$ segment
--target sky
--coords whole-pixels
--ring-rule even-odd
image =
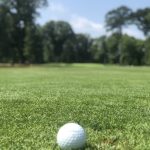
[[[127,6],[133,10],[135,10],[141,8],[150,7],[150,0],[48,0],[49,5],[47,7],[41,8],[39,10],[40,15],[37,19],[37,23],[43,25],[47,22],[51,20],[57,20],[55,21],[61,20],[69,22],[73,29],[76,33],[83,33],[88,34],[95,38],[95,37],[99,37],[105,34],[106,34],[105,23],[105,16],[107,12],[113,9],[123,5]],[[128,34],[137,38],[144,38],[142,32],[138,30],[135,26],[132,26],[124,28],[123,32]]]

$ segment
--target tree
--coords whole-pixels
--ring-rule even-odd
[[[11,17],[9,13],[9,9],[4,5],[0,4],[0,61],[3,62],[7,62],[11,61],[12,54],[11,47],[11,40],[12,42],[11,35]]]
[[[138,9],[136,12],[132,13],[132,18],[131,18],[135,24],[136,24],[140,31],[141,30],[144,34],[146,36],[148,36],[150,33],[150,8],[146,8],[144,9]]]
[[[50,38],[51,37],[48,38],[43,40],[43,59],[45,63],[52,62],[56,61],[55,60],[54,51],[54,46]]]
[[[119,63],[120,53],[121,48],[120,47],[120,43],[121,39],[120,38],[120,34],[116,33],[113,34],[107,38],[106,45],[107,43],[108,58],[109,63]]]
[[[92,40],[88,35],[80,34],[76,34],[76,46],[75,44],[76,48],[75,46],[76,60],[78,62],[90,62],[91,60],[91,51],[90,49],[92,45]]]
[[[122,38],[122,42],[121,40],[122,46],[120,59],[120,63],[124,65],[141,65],[143,64],[144,52],[144,42],[141,40],[136,39],[133,37],[127,36],[129,35],[124,35]]]
[[[35,18],[37,15],[37,8],[38,8],[46,4],[47,0],[24,0],[26,1],[18,0],[0,0],[1,5],[3,5],[8,8],[10,16],[11,16],[12,22],[11,26],[12,30],[11,34],[11,38],[14,39],[11,44],[12,44],[12,49],[14,49],[16,54],[15,57],[19,56],[18,57],[18,61],[21,63],[23,63],[25,62],[24,49],[24,44],[26,28],[29,26],[27,25],[34,25],[35,19]],[[15,62],[17,59],[17,58],[13,58]]]
[[[43,50],[44,62],[53,62],[55,60],[54,51],[54,43],[53,43],[55,36],[55,31],[54,33],[55,29],[55,22],[53,21],[51,21],[47,23],[42,27],[43,46]]]
[[[75,47],[76,45],[75,41],[75,37],[73,37],[65,41],[65,43],[63,45],[62,57],[62,61],[67,63],[71,63],[76,61],[76,51]]]
[[[94,39],[92,45],[91,49],[92,57],[95,62],[106,63],[108,63],[108,56],[107,45],[106,40],[107,40],[105,36],[103,36],[97,39]]]
[[[63,45],[65,44],[66,46],[66,41],[68,41],[68,40],[73,38],[75,36],[74,32],[71,27],[69,23],[62,21],[51,21],[47,23],[43,28],[43,33],[44,43],[46,43],[47,47],[48,48],[49,46],[49,51],[52,51],[50,52],[49,52],[50,56],[53,52],[54,60],[55,62],[59,62],[63,60],[63,58],[62,57],[64,56],[63,51],[64,51],[64,47],[68,47]],[[47,51],[46,53],[48,54],[48,49],[46,49],[43,51]],[[63,56],[62,55],[63,53]]]
[[[106,20],[105,18],[106,25],[106,29],[109,31],[114,31],[114,30],[118,32],[116,33],[122,34],[122,30],[123,26],[127,25],[129,18],[132,12],[133,11],[129,8],[125,6],[122,6],[118,8],[110,11],[106,14]]]
[[[147,38],[144,45],[145,47],[145,55],[144,60],[145,58],[145,63],[146,65],[150,65],[150,37],[148,38]]]
[[[24,46],[25,44],[24,48],[24,52],[25,60],[29,63],[42,63],[43,61],[43,52],[42,37],[40,30],[40,27],[38,26],[32,25],[28,25],[30,26],[26,27],[25,37]]]
[[[128,24],[129,24],[132,12],[133,11],[129,8],[125,6],[121,6],[116,9],[109,11],[106,15],[106,20],[105,18],[106,25],[106,29],[109,31],[115,31],[116,34],[115,34],[110,38],[107,40],[111,42],[107,44],[110,46],[108,46],[109,52],[110,56],[109,54],[109,59],[111,63],[119,63],[119,60],[121,48],[122,47],[121,43],[122,33],[123,27],[127,25]]]

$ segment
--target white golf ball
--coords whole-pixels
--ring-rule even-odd
[[[83,128],[79,125],[75,123],[68,123],[66,124],[59,129],[57,136],[57,143],[60,147],[61,149],[68,150],[75,149],[83,147],[86,141],[86,134]]]

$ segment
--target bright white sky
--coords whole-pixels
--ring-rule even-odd
[[[37,22],[41,24],[42,25],[51,20],[63,20],[69,22],[76,33],[85,33],[89,34],[93,37],[98,37],[102,35],[106,34],[105,27],[104,29],[105,24],[104,19],[105,21],[105,14],[109,11],[122,5],[125,5],[135,10],[138,8],[141,8],[150,7],[150,1],[148,0],[48,0],[49,2],[49,6],[41,9],[39,10],[40,14],[41,14],[39,18],[37,18]],[[144,37],[142,33],[136,29],[137,28],[133,26],[131,27],[127,27],[124,29],[124,33],[127,33],[138,38],[142,38]]]

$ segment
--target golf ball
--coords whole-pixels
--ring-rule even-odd
[[[57,143],[60,147],[62,149],[66,150],[75,149],[83,147],[86,141],[86,134],[83,128],[79,125],[75,123],[68,123],[66,124],[59,129],[57,136]]]

